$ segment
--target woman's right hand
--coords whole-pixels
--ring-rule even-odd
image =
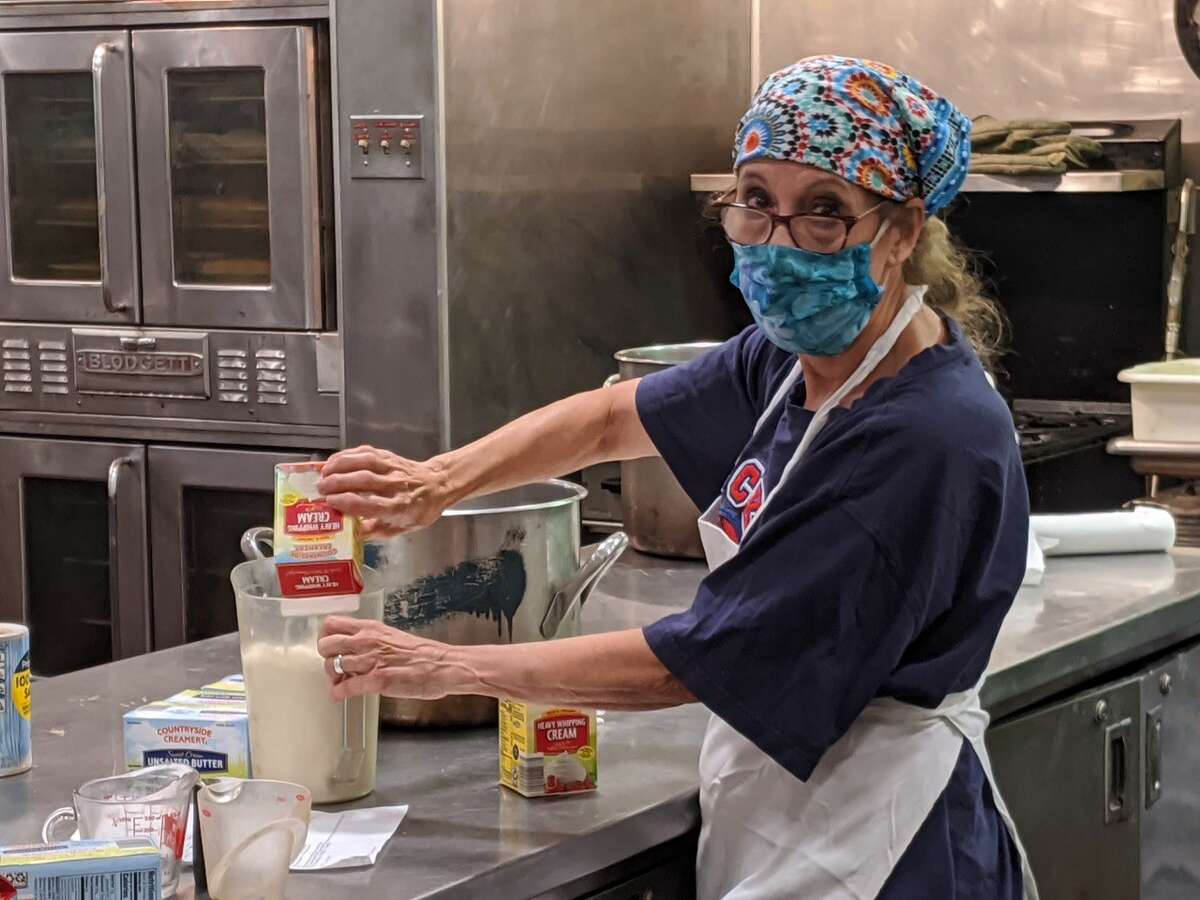
[[[333,508],[347,514],[359,517],[366,533],[373,536],[386,537],[426,527],[434,523],[445,509],[453,503],[444,469],[436,460],[421,462],[410,460],[383,449],[365,445],[337,452],[325,462],[317,488]]]

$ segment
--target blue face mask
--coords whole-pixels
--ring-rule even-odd
[[[882,296],[882,287],[873,280],[870,270],[871,251],[887,228],[885,222],[871,243],[854,245],[834,254],[820,254],[790,246],[732,244],[736,264],[729,279],[743,294],[755,321],[773,343],[789,353],[817,356],[832,356],[843,352],[860,336]]]

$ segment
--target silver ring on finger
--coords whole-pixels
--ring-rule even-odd
[[[347,674],[343,667],[343,654],[337,654],[333,660],[333,668],[336,674],[340,676],[346,676]]]

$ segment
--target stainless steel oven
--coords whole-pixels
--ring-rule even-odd
[[[238,537],[247,527],[271,520],[274,464],[313,458],[307,454],[134,443],[0,437],[0,505],[13,525],[0,536],[0,619],[30,622],[36,672],[50,675],[236,630],[236,618],[228,571],[240,560]]]
[[[329,207],[328,128],[320,125],[329,101],[323,63],[328,38],[318,24],[246,24],[234,26],[0,33],[0,378],[0,416],[10,421],[34,421],[61,434],[79,434],[84,415],[102,426],[178,422],[197,439],[223,441],[229,432],[283,436],[310,446],[337,445],[340,346],[326,274],[330,253]]]

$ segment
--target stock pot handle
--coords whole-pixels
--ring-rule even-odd
[[[576,605],[582,606],[600,579],[613,565],[628,546],[630,540],[624,532],[619,531],[612,534],[599,545],[590,557],[567,583],[554,596],[541,623],[540,631],[543,638],[550,639],[556,637],[560,626]]]
[[[273,555],[273,528],[259,526],[248,529],[242,535],[240,544],[242,552],[246,559],[250,561],[267,558]],[[266,553],[262,548],[266,547]]]

